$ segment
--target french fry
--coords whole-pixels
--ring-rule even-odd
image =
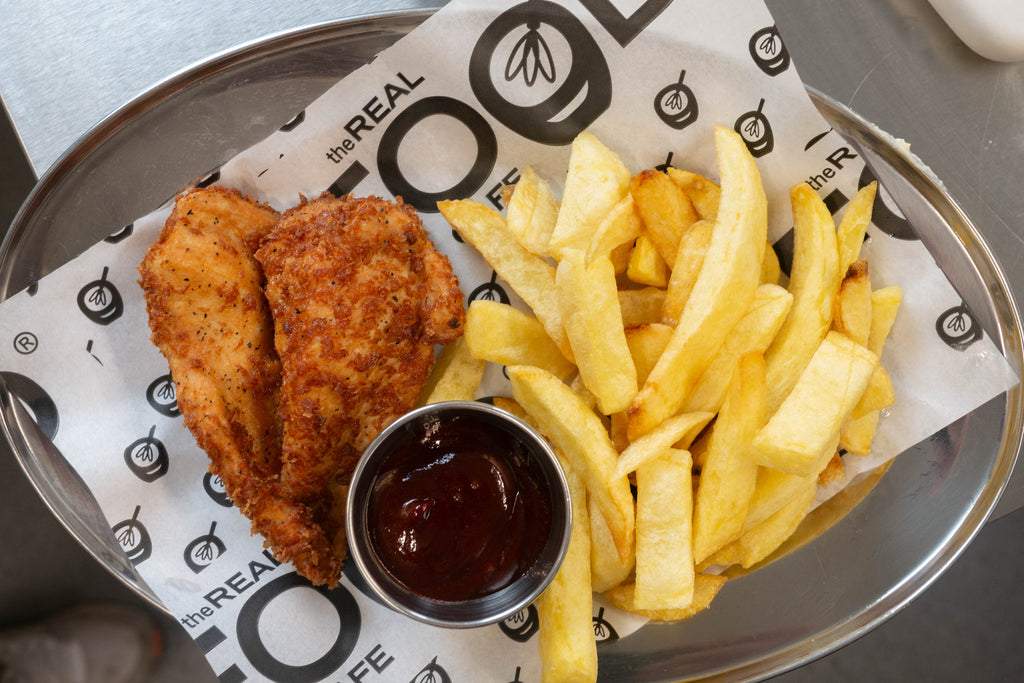
[[[688,450],[667,449],[658,456],[647,460],[636,469],[636,577],[634,593],[634,606],[639,609],[685,609],[693,602],[694,584],[694,564],[692,554],[692,531],[691,522],[693,511],[691,474],[692,462]]]
[[[666,290],[654,287],[646,287],[641,289],[620,289],[618,293],[619,303],[624,325],[629,326],[661,322],[661,316]]]
[[[877,189],[877,182],[873,181],[860,190],[848,204],[837,230],[837,248],[839,259],[839,273],[845,273],[851,264],[857,260],[863,243],[867,227],[870,223]]]
[[[674,168],[642,171],[630,177],[618,156],[586,132],[574,140],[562,203],[529,166],[517,184],[502,190],[509,220],[475,202],[441,202],[442,213],[534,310],[535,317],[496,302],[473,302],[467,318],[465,346],[472,355],[505,365],[515,399],[495,398],[494,403],[536,427],[554,445],[573,488],[574,526],[570,554],[552,585],[539,600],[543,681],[594,681],[597,663],[590,626],[590,591],[604,592],[613,605],[656,621],[679,621],[706,608],[727,579],[788,550],[820,487],[846,476],[837,449],[868,453],[881,412],[894,399],[893,381],[878,361],[901,298],[898,287],[872,292],[866,261],[858,260],[877,187],[863,188],[849,205],[838,229],[823,201],[805,182],[791,188],[796,246],[791,272],[783,279],[777,252],[767,240],[767,206],[759,171],[742,138],[731,129],[715,127],[720,186],[698,174]],[[727,566],[722,576],[698,573],[711,564]]]
[[[766,558],[793,534],[813,504],[817,487],[816,481],[811,481],[804,485],[794,497],[768,518],[745,532],[736,540],[719,551],[709,559],[709,563],[725,566],[738,563],[745,568],[749,568]]]
[[[902,291],[899,287],[894,286],[872,291],[872,318],[867,347],[880,358],[887,338],[893,324],[902,296]],[[874,410],[855,418],[852,416],[842,427],[840,433],[840,446],[851,453],[865,456],[870,454],[871,444],[878,426],[880,414],[878,410]],[[879,365],[876,373],[883,366]],[[858,412],[855,406],[854,413]]]
[[[851,413],[849,420],[856,420],[872,412],[884,409],[892,405],[895,401],[895,389],[889,374],[881,364],[877,365],[865,391]]]
[[[754,299],[747,311],[720,347],[714,358],[685,402],[682,411],[686,412],[703,411],[718,412],[724,400],[727,388],[740,358],[744,353],[755,352],[764,353],[772,342],[790,310],[792,303],[792,294],[777,285],[763,284],[757,288]]]
[[[664,455],[673,444],[678,448],[687,448],[714,416],[711,412],[685,413],[668,419],[653,430],[631,443],[619,454],[616,473],[623,477],[635,471],[647,460]]]
[[[790,314],[765,356],[769,391],[769,414],[774,413],[788,394],[830,328],[834,302],[842,276],[839,270],[835,228],[831,214],[818,194],[805,182],[791,188],[795,245],[789,285],[788,289],[794,297]]]
[[[872,291],[872,318],[871,329],[867,346],[872,352],[881,357],[884,346],[895,320],[896,314],[902,299],[902,290],[896,285]]]
[[[596,396],[599,409],[606,416],[625,409],[637,392],[636,370],[627,343],[620,310],[613,266],[608,257],[598,257],[587,267],[582,250],[564,249],[557,269],[556,278],[562,318],[580,375],[587,388]]]
[[[536,425],[532,419],[514,399],[507,397],[499,396],[495,396],[492,400],[494,406],[506,411],[527,423],[532,427],[536,429]]]
[[[760,284],[779,284],[781,277],[781,265],[777,253],[771,244],[767,242],[762,260]]]
[[[502,185],[499,191],[499,197],[501,201],[501,204],[507,208],[511,202],[512,196],[515,190],[515,183]]]
[[[744,524],[744,532],[748,531],[766,520],[784,507],[799,495],[807,487],[816,488],[819,476],[828,464],[839,445],[839,438],[837,434],[828,443],[822,452],[818,467],[807,476],[798,476],[767,467],[759,467],[754,494],[751,498]]]
[[[749,307],[753,299],[766,240],[767,220],[766,201],[757,166],[740,136],[729,129],[716,127],[715,138],[722,181],[722,195],[714,233],[701,270],[670,343],[629,409],[629,432],[631,441],[646,433],[679,409],[724,340]]]
[[[765,425],[767,393],[764,360],[760,353],[748,353],[741,358],[729,386],[726,398],[711,433],[708,451],[702,469],[693,512],[693,560],[699,563],[718,549],[737,538],[742,532],[750,500],[755,490],[758,466],[751,456],[750,448],[754,435]]]
[[[629,192],[633,199],[636,211],[641,219],[641,233],[646,235],[669,267],[674,268],[680,239],[686,230],[698,220],[697,213],[685,191],[665,173],[652,169],[646,169],[632,177],[629,184]]]
[[[693,172],[678,169],[670,166],[666,172],[672,180],[683,189],[691,201],[700,220],[716,221],[721,193],[720,187],[713,182],[702,176]]]
[[[701,219],[693,224],[683,235],[679,242],[675,264],[672,269],[666,291],[666,296],[662,311],[662,321],[673,326],[677,324],[683,309],[698,276],[711,239],[715,223]]]
[[[484,361],[476,359],[468,348],[466,337],[464,336],[454,342],[445,346],[441,351],[422,391],[419,405],[426,405],[440,402],[457,400],[470,401],[474,400],[485,369]]]
[[[850,414],[866,388],[878,361],[877,356],[837,332],[828,332],[786,399],[754,439],[752,452],[758,464],[800,476],[816,473],[825,464],[822,460],[824,448],[839,434],[840,428]],[[824,457],[831,457],[832,452],[825,452]]]
[[[631,326],[625,329],[626,341],[636,369],[638,383],[642,384],[650,373],[667,344],[673,333],[672,327],[659,323],[649,323]]]
[[[595,498],[608,524],[621,559],[627,558],[634,541],[634,503],[628,479],[618,475],[616,470],[618,455],[611,443],[607,430],[598,416],[557,377],[541,369],[527,366],[513,366],[508,368],[514,398],[531,417],[545,436],[559,449],[585,482],[590,495]]]
[[[619,609],[648,618],[653,622],[668,623],[680,621],[691,617],[707,608],[711,603],[727,580],[725,576],[710,574],[697,574],[694,578],[694,589],[692,601],[688,607],[681,609],[641,609],[636,606],[634,598],[635,590],[634,584],[624,584],[604,593],[610,602]]]
[[[616,276],[625,275],[632,255],[633,246],[633,242],[625,242],[611,250],[610,259],[612,262]]]
[[[865,259],[859,259],[851,264],[841,285],[834,305],[833,329],[842,332],[855,342],[869,348],[870,334],[872,323],[872,293],[867,263]],[[873,411],[884,409],[895,402],[895,392],[891,379],[884,367],[879,364],[876,368],[867,388],[851,414],[850,420],[857,420]]]
[[[834,305],[833,329],[843,332],[852,340],[866,347],[869,345],[873,313],[871,284],[866,260],[859,259],[851,264],[842,283]],[[865,392],[851,414],[850,421],[856,421],[874,411],[883,409],[893,404],[895,400],[895,391],[890,377],[882,366],[878,365]]]
[[[593,592],[602,593],[620,584],[630,576],[635,566],[635,551],[632,547],[626,559],[620,558],[608,526],[598,505],[592,497],[588,497],[588,513],[590,525],[591,551],[591,583]]]
[[[597,227],[607,214],[628,192],[630,174],[618,156],[589,132],[584,131],[575,138],[572,144],[564,191],[555,226],[549,241],[549,251],[555,259],[560,260],[566,248],[586,250]]]
[[[787,473],[769,467],[759,467],[754,492],[748,505],[747,516],[744,522],[744,531],[748,531],[767,519],[799,495],[801,491],[810,486],[816,486],[818,473],[816,472],[806,476],[800,476]]]
[[[609,212],[600,222],[590,241],[586,254],[586,262],[588,266],[595,258],[611,255],[615,250],[623,245],[630,245],[640,236],[640,220],[634,209],[634,203],[631,195],[626,194]]]
[[[554,228],[559,208],[559,202],[555,199],[549,184],[537,175],[531,166],[525,166],[506,203],[507,208],[506,217],[508,230],[521,245],[533,254],[545,257],[550,256],[549,246],[550,238]]]
[[[705,465],[710,442],[710,438],[712,430],[708,429],[700,433],[693,441],[689,447],[695,471],[700,471]],[[699,475],[695,475],[694,480],[695,491],[699,483]]]
[[[842,482],[845,476],[845,470],[842,459],[837,450],[817,478],[817,485],[820,487],[827,487],[838,481]]]
[[[670,269],[650,239],[645,235],[640,235],[631,251],[626,271],[627,278],[638,284],[664,289],[668,285],[670,274]]]
[[[842,281],[834,303],[832,328],[844,334],[853,341],[863,346],[867,347],[871,324],[871,284],[866,260],[860,259],[850,264]]]
[[[566,380],[577,368],[567,360],[536,317],[506,304],[495,301],[475,300],[470,305],[467,312],[464,339],[470,353],[474,358],[504,365],[533,365],[544,369]]]
[[[496,211],[472,200],[446,200],[438,202],[438,207],[443,216],[462,237],[476,248],[498,275],[503,278],[531,309],[568,360],[574,360],[562,319],[555,284],[555,269],[542,258],[526,250],[508,232],[504,218]]]
[[[592,590],[590,571],[590,524],[587,512],[586,488],[578,474],[568,465],[566,475],[569,484],[573,514],[571,535],[568,549],[562,564],[551,583],[535,602],[538,612],[538,644],[542,668],[541,680],[547,683],[591,683],[596,680],[598,667],[596,644],[593,631]]]
[[[581,375],[577,374],[572,380],[569,385],[570,389],[593,411],[598,411],[597,400],[596,396],[591,392],[582,379]],[[602,414],[598,417],[604,417]]]
[[[627,433],[627,421],[625,412],[620,412],[609,415],[609,435],[615,450],[620,453],[628,447],[629,443]]]
[[[872,442],[880,420],[880,411],[875,411],[865,415],[858,419],[847,421],[841,429],[839,445],[847,451],[856,455],[865,456],[870,455]]]

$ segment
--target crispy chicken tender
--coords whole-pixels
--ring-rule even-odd
[[[275,344],[282,362],[283,377],[279,414],[284,427],[280,483],[292,500],[315,502],[324,490],[331,491],[335,513],[328,517],[340,520],[350,478],[361,453],[386,426],[412,408],[434,362],[434,344],[446,344],[461,336],[466,316],[462,293],[447,259],[435,250],[415,211],[406,204],[375,198],[336,197],[326,194],[286,212],[255,255],[267,275],[266,292],[275,326]],[[345,553],[344,525],[329,527],[338,554]]]
[[[152,245],[139,268],[153,341],[165,356],[176,384],[177,404],[187,427],[210,459],[210,471],[222,480],[229,498],[252,522],[253,533],[262,534],[281,562],[291,562],[315,583],[337,583],[341,564],[311,508],[285,497],[277,479],[281,465],[282,427],[277,417],[282,365],[273,346],[273,324],[263,292],[263,274],[253,255],[262,239],[278,221],[279,214],[232,189],[193,189],[180,195],[157,241]]]

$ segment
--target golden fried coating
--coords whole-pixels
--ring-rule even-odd
[[[317,583],[336,583],[341,564],[309,507],[282,496],[277,477],[280,470],[282,429],[277,414],[281,375],[280,362],[273,346],[273,325],[262,289],[263,275],[253,256],[260,241],[278,221],[279,213],[231,189],[193,189],[180,195],[159,237],[147,253],[139,269],[153,340],[167,360],[176,385],[178,407],[185,423],[211,461],[210,470],[223,481],[226,492],[238,508],[253,521],[253,532],[263,535],[281,562],[293,562],[302,573]]]
[[[434,362],[434,344],[446,344],[461,336],[466,316],[462,294],[448,260],[434,249],[415,211],[406,204],[374,198],[335,197],[326,194],[286,212],[255,255],[267,275],[266,292],[275,326],[275,344],[282,362],[283,377],[279,415],[284,426],[281,484],[294,500],[315,500],[326,488],[334,493],[334,507],[343,509],[345,492],[359,456],[383,428],[412,408]],[[336,552],[344,552],[344,526],[333,526]]]
[[[210,188],[189,190],[178,197],[172,214],[139,268],[153,340],[168,361],[176,386],[179,411],[235,505],[252,521],[253,533],[261,534],[280,562],[290,562],[314,584],[337,585],[347,551],[344,532],[345,494],[358,457],[382,429],[413,406],[434,362],[434,345],[449,343],[461,335],[466,315],[461,290],[446,258],[434,249],[414,210],[400,202],[322,195],[281,215],[232,189]]]
[[[235,190],[193,189],[178,197],[172,214],[140,266],[140,283],[145,293],[153,341],[167,358],[177,389],[177,400],[186,424],[205,450],[221,454],[216,463],[219,469],[243,469],[261,477],[273,476],[279,468],[281,430],[275,417],[280,383],[280,364],[273,346],[273,325],[262,289],[262,272],[252,256],[262,238],[276,223],[279,216],[275,210],[255,203]]]

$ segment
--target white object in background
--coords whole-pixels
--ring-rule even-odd
[[[1024,60],[1024,0],[929,0],[931,5],[964,43],[980,55],[994,61],[1013,62]]]

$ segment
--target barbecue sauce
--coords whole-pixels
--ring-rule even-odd
[[[429,425],[423,433],[401,441],[383,465],[369,495],[368,521],[370,546],[390,575],[406,588],[426,598],[442,601],[459,601],[484,597],[505,587],[530,570],[547,542],[551,526],[551,505],[541,471],[524,446],[505,431],[472,415]]]

